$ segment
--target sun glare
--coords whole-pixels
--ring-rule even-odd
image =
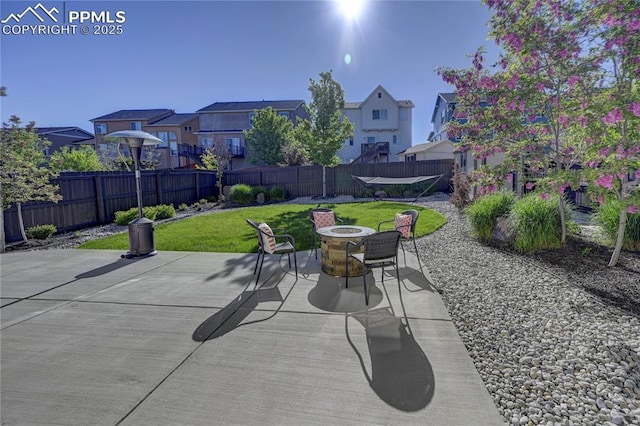
[[[364,2],[364,0],[335,0],[340,10],[344,17],[350,20],[356,20],[361,12]]]

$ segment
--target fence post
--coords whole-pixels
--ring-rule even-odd
[[[196,197],[196,201],[198,201],[201,199],[200,192],[201,194],[200,187],[200,183],[199,172],[195,170],[194,177],[195,193]]]
[[[97,218],[99,223],[106,223],[105,206],[105,202],[104,195],[102,178],[98,171],[94,175],[94,179],[96,198]]]

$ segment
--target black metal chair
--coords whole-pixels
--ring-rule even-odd
[[[395,266],[399,287],[400,285],[400,279],[397,258],[398,248],[401,236],[399,231],[393,230],[391,231],[384,231],[364,237],[359,243],[348,242],[346,248],[346,286],[348,289],[349,275],[349,257],[352,257],[362,264],[362,274],[366,304],[368,307],[369,295],[366,282],[366,275],[369,269],[378,268],[382,268],[382,283],[384,283],[384,268],[388,266]],[[352,250],[364,245],[364,251],[361,253],[353,253]]]
[[[400,245],[403,251],[403,255],[405,256],[405,265],[406,263],[406,256],[403,244],[402,245],[403,241],[413,240],[414,247],[417,257],[418,253],[417,245],[415,239],[415,230],[417,221],[420,213],[416,210],[407,210],[398,214],[402,215],[407,215],[411,216],[411,221],[410,225],[396,225],[396,220],[388,220],[380,222],[377,229],[380,233],[381,225],[387,223],[394,223],[394,229],[401,232],[401,236]]]
[[[274,228],[272,229],[265,224],[258,224],[247,218],[246,221],[256,232],[258,241],[258,255],[254,269],[254,276],[257,272],[256,284],[258,283],[265,255],[268,254],[277,254],[281,257],[287,253],[289,264],[289,268],[291,268],[291,252],[294,260],[296,280],[298,276],[296,252],[295,247],[295,239],[290,235],[285,233],[286,231],[282,228]],[[285,231],[280,234],[274,234],[274,231]],[[281,242],[277,242],[278,239],[285,240]]]
[[[343,222],[331,209],[327,208],[315,208],[309,211],[309,219],[312,224],[312,231],[313,245],[315,252],[315,257],[317,260],[317,229],[318,229],[324,226],[332,226],[339,222],[343,225]],[[317,223],[316,217],[314,217],[314,213],[319,213],[324,214],[331,213],[333,216],[333,222],[328,224],[324,223]]]

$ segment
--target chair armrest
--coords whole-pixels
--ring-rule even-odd
[[[387,220],[380,222],[378,225],[377,231],[379,232],[380,230],[381,225],[385,223],[395,223],[395,220]]]
[[[335,219],[337,222],[344,223],[344,221],[336,216],[335,215]]]
[[[351,247],[356,248],[361,246],[364,245],[365,241],[364,239],[358,242],[348,241],[346,245],[346,254],[348,258],[350,254],[349,253]]]
[[[289,234],[274,234],[273,237],[277,239],[280,238],[284,239],[291,243],[295,251],[295,240],[293,236]]]

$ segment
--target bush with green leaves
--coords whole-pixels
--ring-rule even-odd
[[[508,215],[515,202],[515,197],[513,193],[501,191],[496,193],[485,195],[474,201],[466,210],[467,217],[470,223],[473,235],[484,241],[491,240],[498,218]]]
[[[265,196],[266,199],[267,195],[267,191],[265,187],[263,186],[253,186],[251,189],[254,200],[255,200],[258,194],[263,193]]]
[[[285,190],[283,187],[279,186],[274,186],[270,188],[269,195],[270,200],[274,201],[275,202],[283,201],[286,199],[286,195]]]
[[[156,206],[151,206],[143,207],[143,216],[148,219],[153,220],[160,220],[175,217],[176,213],[175,208],[171,205],[158,205]],[[135,207],[128,210],[115,212],[115,223],[121,226],[125,226],[138,217],[138,208]]]
[[[600,225],[605,235],[611,244],[615,244],[617,237],[620,220],[620,212],[623,205],[617,200],[610,200],[596,209],[594,217],[595,221]],[[623,240],[623,248],[630,250],[640,250],[640,213],[627,213],[627,218]]]
[[[246,205],[252,204],[254,199],[252,189],[249,185],[243,184],[236,184],[231,187],[230,192],[230,200],[235,203]]]
[[[531,252],[539,251],[544,249],[557,248],[561,247],[562,243],[561,237],[562,233],[558,196],[542,196],[538,193],[532,193],[516,201],[511,210],[509,217],[514,233],[514,245],[517,250]],[[565,206],[565,213],[569,230],[575,228],[575,224],[571,223],[572,211]]]
[[[185,203],[181,203],[178,208],[179,211],[183,211],[187,210],[189,206]]]
[[[39,225],[28,228],[26,232],[29,239],[30,238],[40,240],[45,240],[49,238],[49,237],[57,232],[57,228],[51,224],[45,224],[43,225]]]

